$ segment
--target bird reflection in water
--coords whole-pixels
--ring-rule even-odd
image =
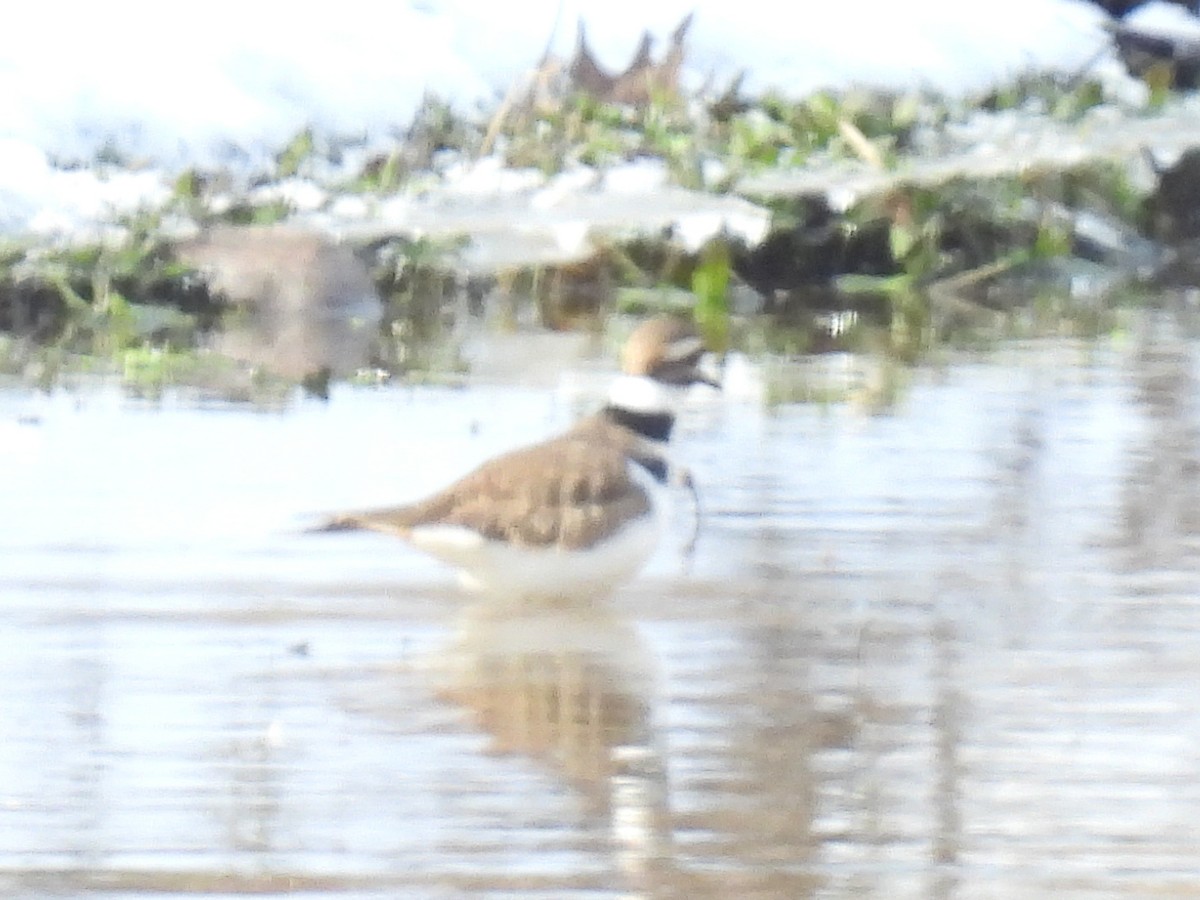
[[[633,624],[609,607],[581,603],[534,607],[480,600],[464,610],[445,658],[443,697],[469,710],[480,728],[491,737],[496,752],[524,755],[544,762],[578,791],[591,813],[608,819],[616,866],[630,888],[654,894],[671,863],[671,835],[665,765],[654,720],[654,660]]]

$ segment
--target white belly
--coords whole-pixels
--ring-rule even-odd
[[[633,521],[594,547],[575,550],[558,548],[536,549],[487,540],[465,528],[441,525],[415,529],[410,538],[414,546],[460,569],[464,583],[474,590],[504,598],[584,598],[605,595],[637,573],[655,549],[661,529],[660,516],[656,513]]]

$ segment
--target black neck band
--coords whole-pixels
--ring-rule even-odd
[[[635,412],[621,407],[609,405],[604,408],[605,415],[614,423],[630,430],[649,440],[664,442],[669,440],[674,424],[674,415],[669,412],[645,413]]]
[[[634,462],[650,473],[653,478],[658,482],[665,485],[668,481],[669,469],[669,465],[666,459],[660,456],[644,455],[636,455],[631,457]]]

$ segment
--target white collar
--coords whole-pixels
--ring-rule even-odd
[[[611,405],[636,413],[667,413],[672,411],[673,403],[670,388],[646,376],[621,375],[612,385],[609,391],[608,400]]]

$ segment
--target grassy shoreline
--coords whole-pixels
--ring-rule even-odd
[[[333,377],[424,377],[462,364],[443,344],[455,316],[484,313],[501,328],[532,321],[551,328],[598,327],[609,314],[689,308],[718,349],[870,352],[910,365],[940,347],[1041,334],[1102,335],[1120,327],[1120,308],[1142,302],[1177,246],[1192,236],[1172,218],[1159,183],[1173,170],[1150,170],[1137,129],[1158,135],[1163,117],[1188,114],[1190,97],[1155,96],[1141,109],[1117,109],[1095,81],[1025,77],[974,101],[856,91],[794,99],[725,95],[702,101],[663,91],[635,104],[609,102],[578,92],[553,103],[511,105],[485,117],[464,117],[431,100],[392,148],[372,154],[307,129],[279,151],[269,171],[241,175],[193,170],[175,173],[170,197],[160,207],[113,219],[104,237],[50,242],[36,237],[10,237],[0,249],[0,368],[50,387],[64,367],[107,368],[139,386],[184,383],[215,367],[201,347],[250,318],[260,327],[250,342],[274,339],[261,323],[266,294],[285,292],[289,257],[279,254],[257,288],[222,284],[224,257],[200,266],[180,249],[190,236],[223,230],[258,240],[285,233],[310,235],[319,248],[347,246],[379,296],[378,339],[358,366],[314,365],[314,372],[283,371],[293,381],[315,375],[319,394]],[[470,251],[490,234],[517,233],[562,197],[603,196],[606,183],[639,168],[652,173],[635,206],[580,216],[586,234],[576,247],[541,256],[519,244],[501,261],[471,260]],[[285,313],[300,319],[339,315],[328,286],[320,312],[301,289]],[[1010,145],[985,154],[979,147],[999,131],[1019,138],[1023,129],[1041,137],[1023,156]],[[641,221],[621,221],[621,209],[651,212],[670,195],[698,205]],[[750,239],[728,225],[736,216],[760,215],[767,227]],[[705,214],[713,219],[699,241],[680,234]],[[239,355],[250,374],[279,366]],[[468,210],[459,221],[447,214],[449,196]],[[567,228],[559,221],[546,226],[551,245]],[[515,204],[486,219],[495,198]],[[473,197],[462,187],[473,179],[486,183]],[[324,270],[307,262],[305,284]]]

